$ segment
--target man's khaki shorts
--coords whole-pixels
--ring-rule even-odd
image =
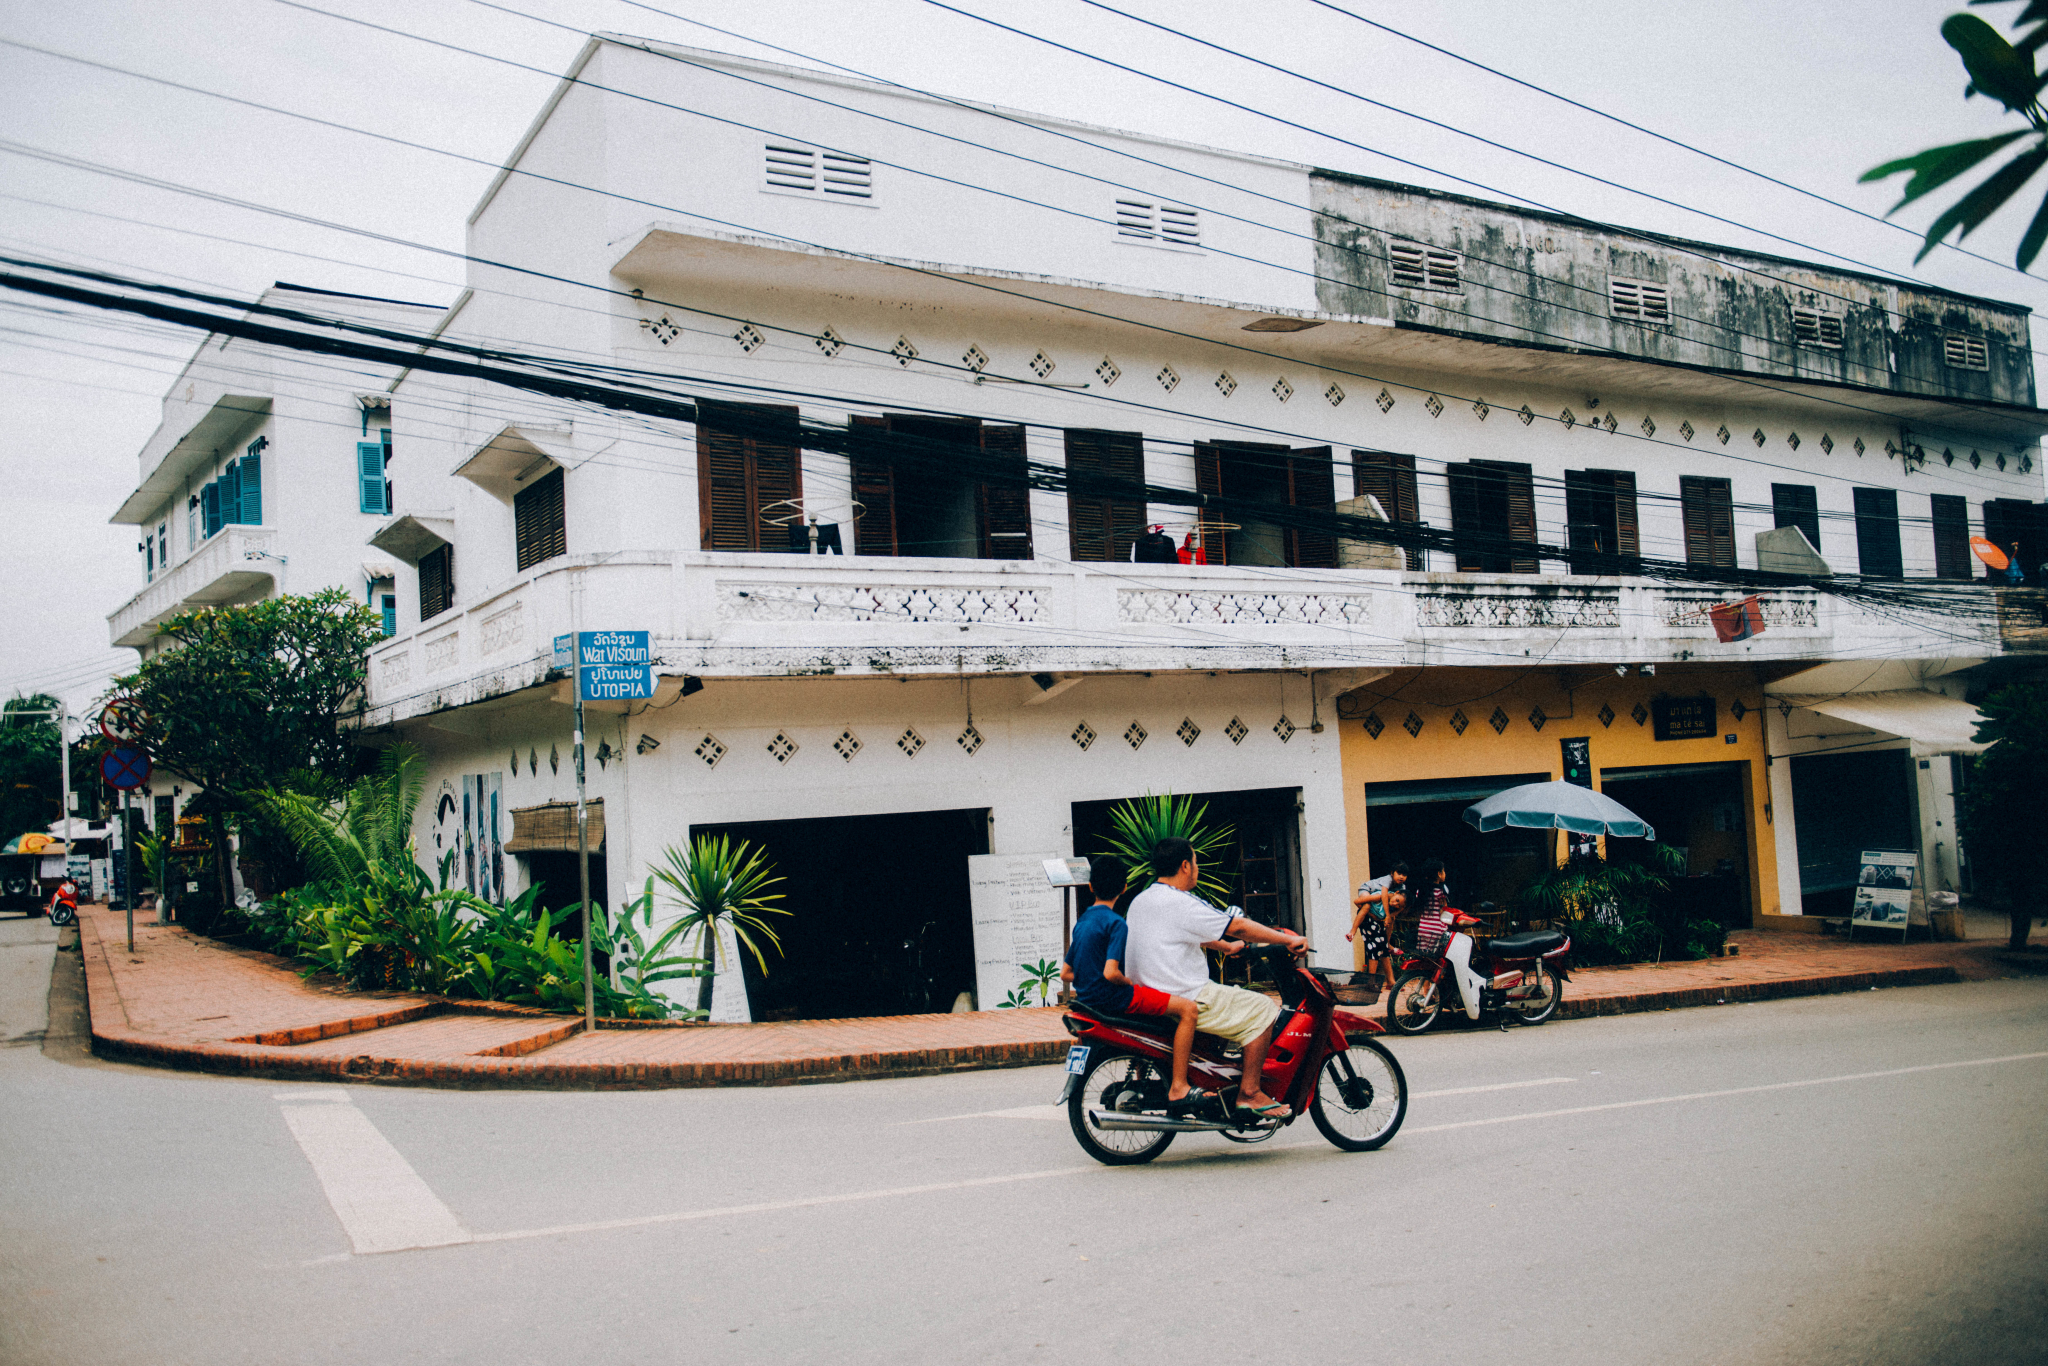
[[[1200,1032],[1214,1034],[1243,1046],[1260,1037],[1277,1019],[1279,1008],[1272,999],[1260,993],[1211,982],[1202,987],[1195,998],[1198,1008],[1195,1028]]]

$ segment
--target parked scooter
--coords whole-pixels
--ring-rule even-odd
[[[1144,1163],[1162,1154],[1179,1132],[1213,1132],[1240,1144],[1264,1141],[1306,1111],[1327,1140],[1345,1151],[1369,1151],[1386,1144],[1404,1121],[1407,1099],[1405,1076],[1391,1053],[1372,1036],[1383,1031],[1376,1022],[1337,1007],[1330,978],[1350,979],[1351,973],[1303,966],[1285,948],[1256,951],[1276,962],[1283,1006],[1262,1072],[1263,1090],[1291,1108],[1285,1120],[1226,1112],[1220,1098],[1206,1115],[1168,1116],[1167,1099],[1173,1017],[1112,1015],[1075,1003],[1063,1022],[1078,1041],[1068,1052],[1066,1086],[1061,1095],[1076,1139],[1089,1155],[1110,1166]],[[1243,1056],[1217,1036],[1198,1033],[1188,1069],[1191,1084],[1226,1098],[1239,1090]]]
[[[67,876],[58,884],[48,908],[50,923],[55,926],[66,926],[77,922],[77,884]]]
[[[1426,916],[1418,930],[1417,951],[1403,960],[1386,1009],[1387,1026],[1397,1033],[1416,1036],[1435,1025],[1447,1003],[1476,1022],[1497,1020],[1505,1030],[1511,1020],[1535,1026],[1551,1019],[1561,1006],[1572,941],[1561,931],[1545,930],[1495,937],[1481,944],[1467,931],[1482,922],[1454,908],[1436,916]]]

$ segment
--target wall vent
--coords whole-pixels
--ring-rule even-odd
[[[1198,212],[1194,209],[1155,202],[1120,199],[1116,201],[1116,223],[1118,236],[1126,239],[1189,248],[1200,248],[1200,228]]]
[[[1394,241],[1389,244],[1390,276],[1395,287],[1461,292],[1462,257],[1458,254],[1404,241]]]
[[[836,198],[866,200],[873,198],[872,162],[868,159],[837,152],[780,144],[767,144],[765,148],[765,185],[768,189],[819,194]]]
[[[1949,367],[1977,370],[1988,370],[1988,346],[1983,338],[1950,333],[1944,336],[1944,360]]]
[[[1840,315],[1796,307],[1791,310],[1795,339],[1802,345],[1838,349],[1843,345],[1843,320]]]
[[[1612,278],[1610,282],[1610,305],[1613,316],[1650,324],[1668,324],[1670,320],[1669,294],[1666,285]]]

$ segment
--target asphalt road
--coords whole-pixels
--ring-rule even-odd
[[[1414,1094],[1406,1129],[1380,1153],[1341,1154],[1304,1122],[1259,1148],[1185,1135],[1151,1167],[1107,1170],[1087,1160],[1048,1105],[1060,1082],[1052,1068],[836,1085],[637,1093],[476,1093],[235,1081],[99,1063],[80,1049],[69,954],[44,1034],[54,933],[8,917],[0,934],[0,1360],[9,1363],[699,1362],[1392,1361],[1411,1363],[2022,1363],[2048,1355],[2048,1166],[2041,1120],[2048,1097],[2048,981],[1929,987],[1396,1041]]]

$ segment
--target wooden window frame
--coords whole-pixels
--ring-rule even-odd
[[[1904,572],[1896,489],[1859,486],[1853,489],[1859,574],[1865,577],[1904,578]]]
[[[1475,460],[1446,465],[1446,478],[1450,489],[1457,572],[1466,573],[1539,574],[1541,560],[1533,552],[1539,541],[1533,495],[1533,466],[1520,462]],[[1515,547],[1526,544],[1531,548],[1528,554],[1517,553]]]
[[[1817,486],[1772,483],[1773,528],[1797,526],[1807,537],[1816,553],[1820,553],[1821,547]]]
[[[417,566],[420,622],[425,622],[452,608],[455,602],[454,545],[445,542],[421,558]]]
[[[698,403],[697,442],[697,477],[700,519],[700,549],[708,551],[751,552],[785,552],[794,548],[797,539],[782,530],[768,527],[762,520],[765,510],[779,503],[800,503],[803,495],[797,407],[777,405],[737,404],[703,400]]]
[[[1935,574],[1938,579],[1966,581],[1972,578],[1974,559],[1970,546],[1968,503],[1964,495],[1932,494],[1930,498],[1930,518],[1934,544]]]
[[[1640,573],[1640,524],[1635,474],[1631,471],[1600,469],[1566,471],[1566,541],[1571,554],[1570,571],[1575,574],[1624,575]],[[1613,544],[1602,545],[1598,534],[1612,523]]]
[[[1357,496],[1370,495],[1377,498],[1390,523],[1421,526],[1414,454],[1365,449],[1352,449],[1354,491]],[[1426,553],[1420,546],[1404,547],[1406,570],[1421,573],[1426,567]]]
[[[566,553],[566,498],[565,469],[556,465],[513,496],[517,571],[521,572]]]
[[[1737,559],[1733,514],[1732,481],[1725,477],[1680,476],[1680,495],[1686,559],[1687,564],[1710,567],[1736,567]]]
[[[1129,497],[1129,491],[1142,488],[1144,480],[1143,433],[1088,429],[1068,429],[1064,433],[1070,559],[1085,563],[1129,561],[1135,541],[1144,535],[1149,507],[1143,497]]]

